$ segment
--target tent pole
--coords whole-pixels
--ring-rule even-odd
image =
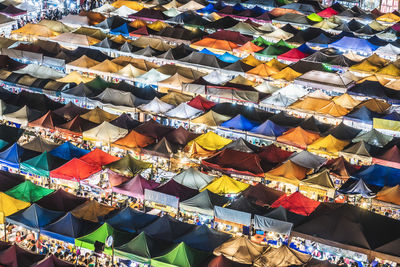
[[[7,228],[6,230],[7,225],[5,221],[4,222],[3,226],[4,228],[4,242],[7,242]]]

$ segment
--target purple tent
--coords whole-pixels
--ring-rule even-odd
[[[55,256],[51,254],[51,255],[44,259],[31,266],[34,267],[71,267],[76,265],[63,261],[59,259]]]
[[[58,190],[44,197],[38,201],[36,203],[40,205],[40,206],[50,210],[59,211],[65,211],[65,212],[73,210],[73,209],[82,204],[88,200],[86,198],[78,197],[65,191],[61,189]]]
[[[178,197],[180,201],[183,201],[193,197],[199,193],[200,192],[196,190],[185,186],[176,182],[175,180],[171,179],[171,180],[157,188],[153,190],[159,192]]]
[[[152,137],[159,140],[170,132],[174,130],[174,128],[163,125],[153,120],[150,120],[143,123],[134,129],[135,131],[144,135]]]
[[[43,255],[35,254],[24,249],[16,245],[12,245],[12,246],[5,250],[0,252],[0,265],[2,266],[15,267],[26,266],[30,266],[37,262],[42,260],[45,256],[46,255]]]
[[[136,175],[134,178],[124,183],[114,187],[112,189],[113,192],[118,193],[132,197],[140,199],[144,199],[144,193],[145,189],[153,190],[154,189],[160,185],[156,182],[151,180],[148,180],[144,178],[140,175]]]

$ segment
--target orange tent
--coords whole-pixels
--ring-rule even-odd
[[[298,101],[291,105],[290,108],[308,111],[316,111],[320,109],[329,104],[330,101],[325,99],[310,97],[306,97],[305,99],[301,100]]]
[[[186,146],[184,149],[184,152],[188,153],[192,158],[206,158],[211,156],[215,154],[215,151],[211,151],[203,148],[195,142],[191,142],[191,144]]]
[[[264,49],[263,47],[260,47],[254,44],[253,42],[249,41],[240,47],[235,50],[241,53],[249,53],[247,54],[255,53]]]
[[[310,144],[320,138],[320,134],[314,133],[310,131],[305,130],[298,126],[298,127],[291,129],[287,131],[276,139],[279,142],[297,147],[304,149]]]
[[[340,117],[345,115],[349,113],[349,110],[337,104],[333,101],[330,101],[330,103],[323,107],[317,110],[317,112],[330,115],[336,117]]]
[[[144,21],[140,19],[137,19],[133,21],[129,24],[129,26],[134,28],[137,29],[144,27],[146,27],[148,25],[147,22]]]
[[[129,134],[111,144],[111,146],[119,147],[119,148],[123,149],[127,149],[142,148],[154,143],[155,140],[151,137],[141,134],[133,130],[129,133]]]
[[[300,166],[296,164],[289,160],[277,167],[269,171],[265,174],[266,179],[267,179],[284,182],[292,184],[298,186],[299,182],[306,177],[308,170],[308,169]]]
[[[385,202],[396,204],[396,205],[400,205],[400,185],[397,185],[393,187],[385,187],[380,191],[378,192],[376,198],[374,199],[379,200]]]
[[[247,70],[247,74],[251,74],[256,75],[263,77],[268,77],[272,75],[276,74],[280,71],[279,70],[273,67],[271,67],[264,63],[265,64],[261,64],[254,68],[248,71]]]
[[[206,37],[206,38],[191,44],[191,47],[198,49],[205,48],[207,48],[211,50],[230,51],[231,51],[236,48],[238,48],[238,45],[232,42],[224,40],[220,40],[209,38]]]
[[[288,65],[283,63],[279,61],[275,58],[271,60],[266,63],[268,66],[273,67],[279,70],[280,71],[287,67]]]
[[[242,62],[248,65],[255,67],[263,63],[263,62],[257,59],[252,55],[250,55],[245,58],[241,59]]]
[[[274,8],[268,13],[274,17],[277,17],[282,16],[289,13],[295,14],[299,14],[302,15],[304,14],[298,11],[293,9],[279,8]]]

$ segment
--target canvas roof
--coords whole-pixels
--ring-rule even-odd
[[[152,237],[160,239],[167,241],[172,241],[181,236],[193,230],[196,226],[186,223],[185,223],[175,219],[168,215],[164,215],[156,220],[152,223],[141,229],[141,231]]]
[[[216,179],[201,190],[201,191],[208,190],[213,193],[221,195],[230,194],[237,194],[249,187],[249,184],[244,183],[233,179],[228,176],[224,175]]]
[[[116,229],[122,231],[131,233],[135,233],[137,229],[143,228],[145,226],[155,221],[159,217],[154,215],[144,213],[133,209],[129,207],[126,207],[113,216],[106,220],[106,222]]]
[[[210,191],[206,189],[193,197],[184,201],[180,202],[180,207],[184,210],[188,211],[189,212],[193,212],[202,214],[211,215],[211,217],[214,213],[214,206],[222,206],[228,202],[228,199],[223,196],[213,193]]]
[[[104,204],[102,204],[95,200],[89,200],[78,206],[71,211],[71,214],[77,218],[93,222],[98,222],[102,221],[104,217],[110,213],[115,210],[115,208]]]
[[[307,146],[307,150],[312,152],[331,155],[337,155],[339,151],[342,151],[345,146],[349,144],[349,142],[340,140],[331,135],[328,135],[328,136],[320,138],[311,144]]]
[[[70,160],[76,157],[77,158],[78,158],[90,152],[87,150],[82,149],[75,146],[69,142],[65,142],[65,143],[50,151],[50,153],[54,156],[67,160]]]
[[[125,176],[132,177],[133,177],[145,169],[150,168],[153,164],[138,160],[134,158],[128,154],[124,157],[119,160],[104,166],[104,168],[107,168],[115,172]]]
[[[288,161],[269,171],[265,174],[266,179],[270,179],[284,182],[291,183],[297,185],[299,184],[299,181],[305,178],[308,171],[308,169],[300,166],[296,164],[289,160]]]
[[[145,147],[149,145],[155,141],[152,137],[141,134],[133,130],[132,130],[124,137],[116,141],[111,144],[112,146],[116,146],[118,147],[132,149],[132,148]]]
[[[49,177],[50,171],[54,169],[59,167],[65,163],[65,160],[59,158],[54,156],[46,151],[43,152],[43,153],[38,156],[32,158],[25,161],[20,164],[20,169],[25,172],[31,174],[37,175],[43,177]]]
[[[277,138],[277,141],[280,142],[291,145],[304,148],[308,145],[309,145],[315,141],[319,138],[319,134],[308,131],[305,130],[300,127],[296,127],[296,128],[291,129],[286,132]]]
[[[119,117],[118,116],[107,112],[97,107],[94,109],[93,109],[86,113],[80,116],[81,118],[85,119],[94,123],[100,124],[104,122],[109,122]]]
[[[50,172],[50,177],[55,178],[70,180],[78,182],[87,178],[95,173],[99,172],[102,169],[97,166],[89,164],[79,159],[75,158],[74,158],[68,162],[60,167],[51,171]]]
[[[209,150],[216,150],[221,148],[232,142],[232,140],[224,138],[218,135],[213,132],[208,132],[190,141],[187,145],[187,147],[191,146],[192,143],[196,143],[203,148]]]
[[[0,212],[1,216],[0,219],[0,223],[5,223],[5,219],[6,217],[26,208],[30,206],[30,203],[17,199],[14,198],[2,192],[0,192]]]

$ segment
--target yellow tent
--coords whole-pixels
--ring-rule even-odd
[[[395,23],[400,21],[400,17],[392,13],[387,13],[375,19],[378,21],[388,22],[391,23]]]
[[[231,117],[217,113],[211,110],[206,113],[190,121],[193,123],[203,124],[209,126],[213,127],[214,126],[218,126],[222,123],[230,119],[231,119]]]
[[[193,79],[187,78],[183,76],[178,73],[175,73],[175,74],[170,77],[169,77],[166,79],[158,82],[158,86],[160,91],[163,91],[160,89],[164,88],[167,88],[182,89],[182,85],[190,83],[194,81]]]
[[[300,73],[295,71],[289,67],[286,67],[286,68],[282,70],[278,73],[276,74],[271,76],[271,78],[278,80],[280,79],[288,81],[292,81],[303,74]]]
[[[381,68],[377,66],[372,64],[370,61],[366,60],[365,60],[360,63],[357,64],[350,67],[351,70],[361,71],[368,72],[376,72]]]
[[[97,39],[86,35],[66,32],[68,33],[63,33],[53,38],[52,40],[55,41],[63,43],[70,44],[85,46],[90,46],[100,42],[101,41]]]
[[[35,36],[46,37],[48,38],[57,36],[58,34],[57,32],[53,31],[47,27],[42,25],[29,23],[24,26],[18,29],[11,32],[11,34],[26,36]]]
[[[250,86],[255,86],[256,84],[256,83],[247,79],[241,75],[236,76],[233,80],[229,81],[231,83],[243,85]]]
[[[120,44],[124,44],[125,42],[129,42],[129,39],[126,38],[121,35],[116,35],[118,36],[114,36],[110,38],[110,40],[116,43]]]
[[[167,27],[171,27],[170,25],[164,22],[158,20],[148,25],[147,27],[152,30],[156,31],[160,31]]]
[[[173,91],[160,98],[160,100],[166,103],[176,106],[180,105],[182,103],[190,101],[193,97],[189,95],[184,94],[179,92],[175,92]]]
[[[189,142],[186,146],[190,147],[194,141],[196,143],[200,146],[205,149],[212,151],[220,149],[232,142],[232,140],[220,136],[213,132],[208,132],[200,136]]]
[[[367,76],[363,78],[356,81],[356,83],[363,83],[365,81],[376,81],[386,86],[386,84],[391,80],[385,79],[383,75],[376,74],[372,74],[374,75]]]
[[[337,157],[339,151],[343,150],[343,148],[349,144],[349,142],[340,140],[331,135],[329,135],[325,137],[322,137],[307,147],[308,151]]]
[[[5,194],[6,193],[0,192],[0,224],[4,224],[5,220],[5,216],[6,217],[15,213],[30,206],[30,203],[19,200]]]
[[[268,77],[275,74],[279,72],[279,70],[266,64],[261,64],[256,67],[246,72],[248,74],[257,75],[263,77]]]
[[[250,55],[245,58],[241,59],[242,62],[248,65],[255,67],[263,63],[263,62],[257,59],[252,55]]]
[[[374,53],[375,54],[373,54],[367,58],[365,59],[368,60],[371,64],[381,67],[383,67],[389,63],[390,61],[381,57]]]
[[[79,73],[75,71],[74,71],[62,78],[56,80],[59,82],[66,83],[77,83],[75,84],[85,83],[89,82],[95,78],[84,77]]]
[[[99,64],[100,62],[90,58],[85,55],[82,55],[81,57],[67,64],[77,67],[84,68],[90,68],[94,66]]]
[[[348,94],[346,93],[335,97],[331,100],[335,103],[347,109],[352,109],[360,103],[360,101],[355,99]]]
[[[400,76],[400,69],[396,67],[393,63],[391,63],[379,70],[377,73],[383,75],[396,76]]]
[[[266,179],[271,180],[288,183],[298,186],[299,182],[306,177],[308,170],[308,169],[300,166],[296,164],[289,160],[288,161],[269,171],[265,174]]]
[[[185,146],[184,151],[186,153],[192,158],[207,158],[212,156],[217,152],[215,151],[211,151],[203,148],[195,142],[193,142]]]
[[[136,19],[130,23],[129,26],[134,28],[137,29],[144,27],[145,27],[149,24],[145,21],[140,19]]]
[[[307,97],[302,100],[300,100],[291,105],[290,108],[295,109],[303,110],[308,111],[316,111],[320,109],[329,104],[330,100],[323,99],[319,98],[309,97]]]
[[[159,66],[154,63],[141,59],[129,57],[130,56],[120,56],[118,57],[113,59],[112,62],[122,66],[126,66],[126,65],[130,64],[135,67],[142,70],[147,72],[153,68],[158,68]]]
[[[267,65],[274,68],[279,70],[280,71],[287,67],[288,65],[281,62],[274,58],[274,59],[271,60],[266,63],[266,65]]]
[[[200,191],[202,191],[206,190],[206,189],[216,194],[224,195],[227,194],[237,194],[243,191],[249,187],[250,185],[246,183],[240,182],[228,176],[224,175],[214,180],[209,184]]]
[[[100,124],[104,122],[104,121],[109,122],[119,117],[118,116],[107,112],[103,110],[98,107],[97,107],[79,117],[85,119],[94,123]]]
[[[104,61],[90,68],[91,70],[103,72],[110,73],[116,73],[123,68],[123,67],[107,59],[107,60]]]
[[[345,115],[349,113],[349,110],[337,104],[333,101],[330,101],[327,105],[317,110],[318,113],[327,114],[336,117],[340,117]]]
[[[131,1],[119,0],[111,4],[114,7],[118,9],[119,8],[123,6],[125,6],[131,9],[137,11],[141,11],[139,10],[143,9],[143,5],[138,2],[134,1]]]
[[[381,32],[379,31],[383,31],[387,29],[389,27],[387,26],[382,24],[374,20],[368,24],[371,28],[375,30]]]
[[[49,20],[46,19],[42,20],[37,24],[45,26],[51,30],[60,33],[71,32],[74,28],[68,26],[59,21]]]

